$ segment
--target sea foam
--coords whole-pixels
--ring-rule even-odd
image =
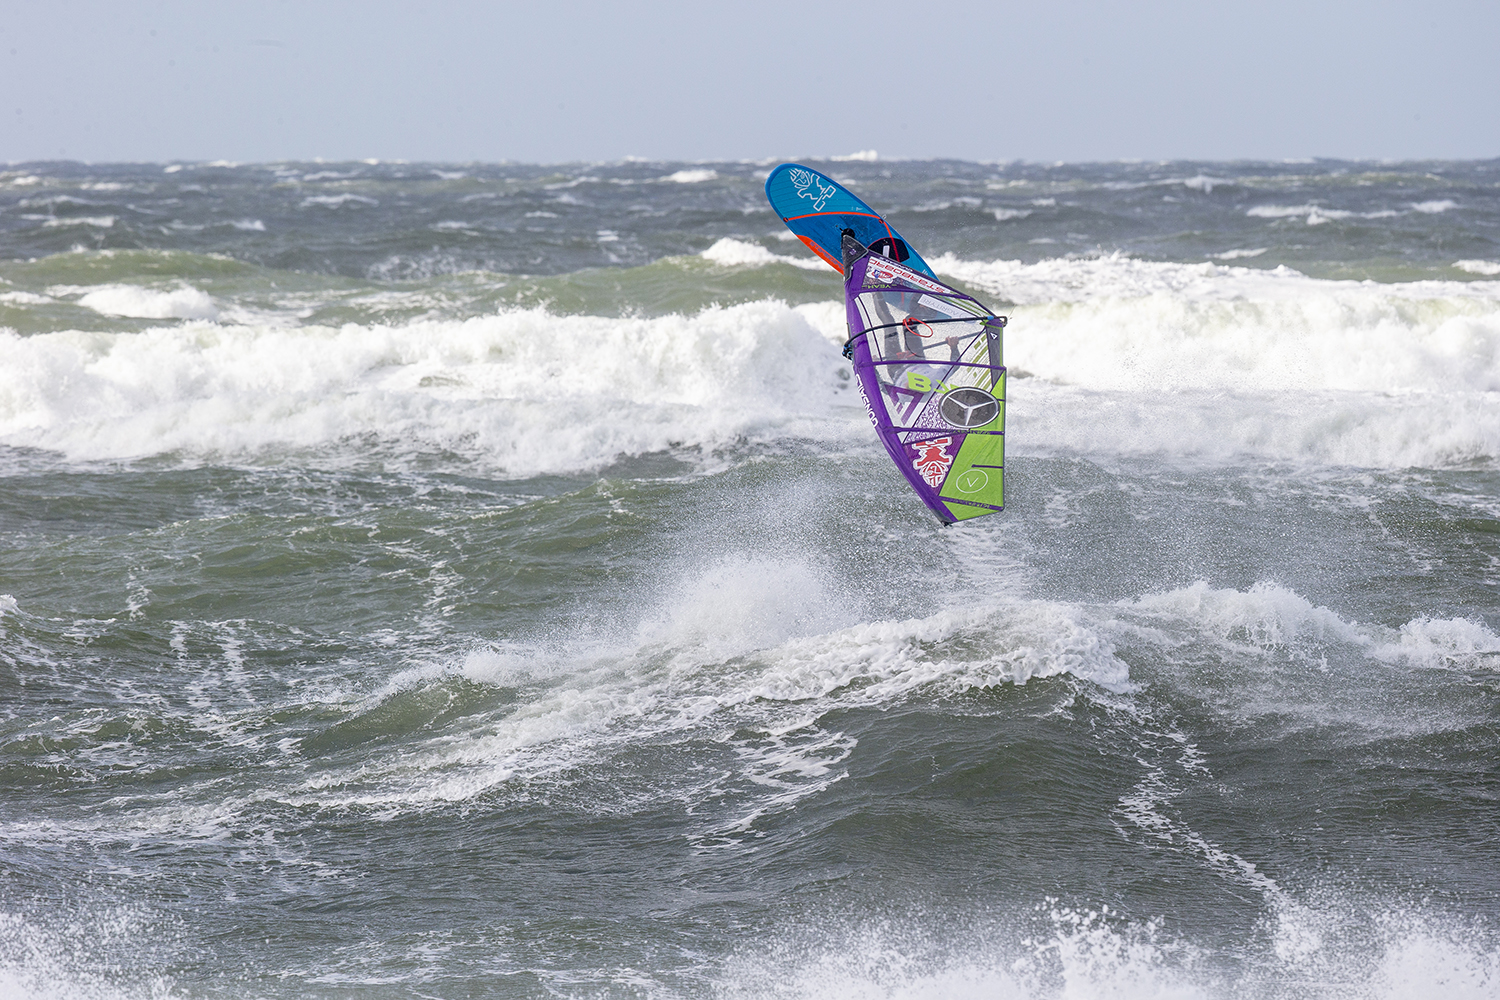
[[[134,333],[55,333],[23,337],[0,330],[0,442],[46,448],[80,460],[123,458],[175,452],[189,461],[232,456],[253,460],[373,437],[388,457],[451,453],[489,469],[517,475],[594,469],[618,457],[678,447],[711,448],[739,439],[805,435],[828,438],[827,417],[857,405],[837,375],[837,350],[794,309],[768,302],[650,319],[617,320],[520,310],[458,322],[430,321],[401,326],[275,327],[197,322]],[[185,313],[210,306],[203,293],[149,293],[127,288],[96,291],[101,308]],[[833,434],[848,433],[856,424],[839,420]]]
[[[166,290],[144,288],[137,285],[101,285],[78,298],[80,304],[104,315],[152,319],[214,319],[218,314],[218,309],[211,296],[200,290],[186,285]]]
[[[781,263],[805,269],[822,271],[828,269],[828,265],[820,260],[775,254],[761,245],[726,237],[718,240],[710,247],[699,255],[703,259],[724,267],[745,266],[761,266],[774,263]]]
[[[1014,370],[1037,378],[1012,380],[1008,430],[1017,448],[1228,460],[1246,457],[1384,468],[1485,464],[1500,456],[1500,291],[1492,283],[1425,281],[1400,285],[1312,279],[1284,268],[1269,271],[1213,264],[1165,264],[1115,257],[1081,260],[967,262],[946,256],[935,263],[939,271],[1001,300],[996,306],[1010,315],[1005,357]]]
[[[719,992],[723,997],[816,1000],[1052,1000],[1217,1000],[1240,997],[1288,1000],[1307,997],[1418,1000],[1437,995],[1465,1000],[1491,996],[1500,979],[1500,952],[1491,933],[1466,927],[1460,921],[1397,905],[1359,904],[1348,898],[1303,912],[1304,933],[1315,933],[1319,942],[1307,952],[1277,952],[1281,921],[1274,921],[1237,947],[1226,948],[1169,930],[1164,919],[1129,919],[1107,906],[1084,908],[1050,900],[1002,914],[976,916],[923,911],[881,918],[849,912],[820,914],[817,920],[789,921],[765,941],[745,946],[723,969]]]
[[[187,320],[179,326],[115,333],[58,332],[23,337],[0,333],[0,442],[48,449],[81,461],[174,453],[182,460],[262,461],[329,450],[402,464],[441,457],[510,475],[596,470],[619,456],[666,450],[708,453],[731,443],[795,439],[841,449],[872,445],[837,349],[847,335],[837,299],[790,308],[773,300],[652,318],[555,315],[539,308],[463,319],[293,327],[285,317],[264,320],[186,284],[163,288],[112,284],[47,289],[106,315]],[[938,272],[975,289],[1010,317],[1005,354],[1012,371],[1008,420],[1012,455],[1072,453],[1222,462],[1252,459],[1379,468],[1484,466],[1500,456],[1500,287],[1486,280],[1395,284],[1312,279],[1286,269],[1154,263],[1124,258],[975,262],[943,257]],[[773,253],[761,245],[723,238],[699,259],[724,268],[827,267],[819,260]],[[8,303],[26,307],[33,300],[8,292]]]
[[[1289,588],[1264,580],[1243,591],[1213,587],[1202,580],[1190,586],[1121,602],[1120,607],[1172,617],[1212,636],[1267,651],[1342,645],[1374,660],[1428,669],[1500,669],[1500,637],[1482,622],[1468,618],[1435,619],[1424,616],[1410,621],[1395,629],[1349,621],[1330,608],[1317,605]]]

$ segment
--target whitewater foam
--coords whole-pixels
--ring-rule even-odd
[[[827,426],[827,418],[856,406],[839,378],[837,350],[797,312],[780,303],[763,302],[683,316],[619,320],[519,310],[460,322],[424,321],[405,326],[294,327],[193,322],[135,333],[59,333],[22,337],[0,330],[0,441],[55,450],[77,460],[122,458],[176,452],[188,461],[230,456],[253,460],[374,435],[386,460],[447,451],[513,475],[598,468],[621,455],[684,448],[711,449],[740,438],[773,439],[790,434],[824,439],[852,435],[853,421]],[[210,308],[202,293],[122,291],[97,291],[101,308],[184,313]]]
[[[1500,951],[1491,932],[1419,910],[1378,904],[1361,914],[1350,900],[1303,911],[1303,932],[1317,937],[1308,950],[1277,952],[1276,941],[1286,941],[1280,919],[1233,949],[1210,945],[1168,930],[1165,918],[1131,919],[1106,906],[1086,907],[1048,900],[1000,916],[919,912],[882,919],[841,911],[786,925],[769,940],[742,948],[721,972],[720,992],[728,998],[798,998],[802,1000],[1059,1000],[1216,1000],[1247,996],[1275,1000],[1314,997],[1324,1000],[1422,1000],[1440,994],[1467,1000],[1490,996],[1500,981]],[[1334,944],[1341,933],[1356,937],[1360,945]]]
[[[1334,208],[1312,203],[1292,206],[1278,205],[1261,205],[1250,208],[1245,213],[1247,217],[1276,220],[1299,218],[1305,218],[1306,224],[1313,226],[1354,218],[1372,220],[1395,218],[1411,212],[1430,215],[1441,214],[1459,206],[1451,199],[1441,199],[1408,204],[1406,208],[1401,210],[1390,208],[1361,212]]]
[[[818,721],[834,708],[889,707],[914,697],[942,699],[980,688],[1062,676],[1115,693],[1133,690],[1127,669],[1083,609],[1050,602],[1017,602],[939,610],[922,619],[857,622],[857,596],[822,567],[798,560],[731,556],[645,589],[655,603],[623,596],[620,611],[662,607],[632,626],[623,621],[615,634],[496,645],[400,667],[376,689],[357,694],[340,685],[314,684],[295,692],[296,703],[339,713],[349,726],[391,717],[458,680],[514,691],[518,701],[389,758],[360,758],[352,765],[320,753],[303,756],[296,740],[283,740],[274,752],[298,764],[279,779],[216,792],[202,800],[192,787],[170,800],[145,796],[106,820],[93,817],[5,825],[3,836],[33,841],[149,835],[191,839],[217,838],[272,802],[308,809],[357,809],[387,818],[492,794],[565,794],[582,764],[596,772],[641,742],[721,745],[739,761],[731,773],[709,768],[674,792],[695,803],[719,799],[721,808],[703,809],[694,838],[705,846],[738,842],[764,815],[786,810],[844,777],[840,764],[855,746],[852,738]],[[239,625],[220,623],[192,640],[175,632],[171,646],[193,677],[184,686],[192,730],[243,747],[256,746],[257,719],[268,711],[284,711],[283,694],[265,704],[249,690],[243,650],[251,637]],[[81,719],[87,736],[99,721]]]
[[[1187,391],[1158,395],[1083,390],[1076,387],[1050,385],[1036,378],[1011,382],[1007,418],[1010,447],[1015,455],[1079,454],[1114,459],[1138,457],[1175,463],[1268,461],[1310,466],[1384,469],[1489,467],[1500,457],[1500,427],[1492,394],[1401,396],[1347,393]]]
[[[50,296],[24,291],[12,291],[0,293],[0,302],[15,305],[43,305],[54,301]]]
[[[211,320],[218,316],[219,311],[211,296],[201,290],[185,285],[165,290],[121,284],[98,286],[79,297],[77,303],[104,315],[151,319],[166,319],[170,318]]]
[[[180,947],[181,924],[126,907],[108,905],[82,909],[61,921],[43,921],[18,913],[0,911],[0,996],[8,1000],[168,1000],[177,994],[171,977],[152,970],[168,963]]]
[[[1013,302],[1006,346],[1009,363],[1046,382],[1018,381],[1012,386],[1012,435],[1018,447],[1229,459],[1249,456],[1389,468],[1487,463],[1500,456],[1500,417],[1494,402],[1500,387],[1500,295],[1490,283],[1425,281],[1400,285],[1317,280],[1283,268],[1267,271],[1211,264],[1162,264],[1121,258],[975,263],[944,256],[934,264],[941,272]]]
[[[1151,677],[1235,719],[1274,720],[1278,727],[1403,737],[1456,731],[1481,722],[1484,706],[1461,697],[1476,676],[1490,677],[1500,666],[1500,638],[1483,623],[1465,618],[1437,619],[1422,615],[1397,628],[1362,622],[1312,602],[1288,587],[1269,582],[1258,583],[1244,591],[1202,583],[1119,602],[1122,629],[1103,631],[1112,642],[1149,655],[1162,669]]]
[[[68,216],[64,217],[44,217],[43,226],[50,228],[78,226],[87,226],[97,228],[112,228],[117,221],[118,216]]]
[[[1173,615],[1216,637],[1267,650],[1336,643],[1362,651],[1366,656],[1386,662],[1403,662],[1420,668],[1500,668],[1500,637],[1481,622],[1466,618],[1434,619],[1423,615],[1394,629],[1348,621],[1330,608],[1316,605],[1289,588],[1264,580],[1244,591],[1213,587],[1203,580],[1190,586],[1158,594],[1147,595],[1119,604],[1132,610]]]
[[[597,756],[618,743],[698,738],[717,731],[746,733],[735,741],[743,764],[782,780],[753,794],[749,803],[703,831],[704,838],[724,838],[769,810],[786,808],[843,777],[835,766],[853,747],[852,741],[823,729],[816,720],[835,707],[889,706],[916,695],[940,698],[976,689],[1064,675],[1115,692],[1133,691],[1127,667],[1076,609],[1043,601],[939,611],[923,619],[866,622],[821,633],[815,630],[850,614],[848,594],[820,571],[794,562],[733,559],[684,580],[665,615],[645,621],[624,649],[588,642],[576,648],[472,654],[448,668],[485,683],[541,685],[523,705],[482,738],[417,756],[359,795],[358,805],[406,809],[430,803],[468,800],[508,781],[541,778],[565,761]],[[442,673],[408,673],[406,683],[433,683]],[[341,785],[341,780],[318,779],[319,788]]]
[[[348,193],[337,195],[319,195],[305,197],[301,203],[301,207],[326,207],[332,209],[338,209],[352,205],[356,206],[360,205],[379,206],[378,200],[370,197]]]
[[[213,455],[251,461],[367,436],[388,462],[447,451],[517,474],[595,469],[615,457],[671,448],[711,450],[737,438],[858,442],[861,413],[842,390],[836,348],[847,334],[838,300],[788,307],[770,300],[682,316],[624,320],[517,310],[468,320],[288,328],[295,316],[260,317],[181,282],[174,286],[53,286],[47,292],[106,315],[189,320],[181,329],[109,334],[0,335],[0,441],[51,449],[80,460],[176,453],[189,462]],[[967,262],[945,256],[941,271],[1011,303],[1006,357],[1018,377],[1011,384],[1010,430],[1016,455],[1064,452],[1218,461],[1252,458],[1381,468],[1482,466],[1500,457],[1500,291],[1491,282],[1419,282],[1401,285],[1316,280],[1282,269],[1152,263],[1117,257],[1083,260]],[[780,264],[822,271],[822,261],[776,254],[758,244],[724,237],[700,255],[713,266],[739,268]],[[364,307],[421,308],[428,298],[388,292],[389,304],[365,295]],[[545,415],[561,404],[587,416],[559,424]],[[6,292],[16,305],[35,305],[32,292]]]
[[[1083,259],[1048,259],[1030,265],[1017,261],[965,261],[947,253],[933,262],[938,272],[1015,306],[1006,348],[1018,367],[1041,377],[1090,388],[1141,391],[1191,389],[1276,391],[1321,389],[1387,393],[1410,390],[1500,392],[1500,288],[1489,282],[1427,281],[1392,284],[1314,279],[1282,266],[1269,270],[1226,265],[1150,262],[1117,255]],[[820,270],[820,261],[779,256],[756,244],[724,238],[701,255],[723,265],[750,266],[786,263]],[[1265,250],[1228,250],[1223,259],[1257,256]],[[1475,273],[1482,262],[1464,261]]]
[[[826,270],[829,266],[820,260],[775,254],[761,245],[725,237],[718,240],[710,247],[699,254],[701,258],[722,266],[762,266],[775,263],[787,264],[807,270]]]

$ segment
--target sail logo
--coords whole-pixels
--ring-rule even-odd
[[[879,429],[880,423],[874,408],[867,394],[862,378],[856,378],[856,384],[861,398],[865,405],[870,420],[873,426]]]
[[[938,410],[942,419],[952,426],[968,429],[986,425],[996,419],[1000,412],[1000,402],[983,389],[976,387],[960,387],[949,390],[941,399]]]
[[[800,169],[791,169],[788,174],[800,197],[811,199],[815,211],[822,211],[826,203],[837,190],[831,183],[826,185],[811,171]]]
[[[989,479],[988,474],[979,468],[971,468],[958,477],[956,485],[959,492],[967,494],[973,494],[978,492],[988,485]]]
[[[953,443],[952,437],[944,437],[915,442],[911,445],[917,449],[917,455],[913,464],[915,469],[932,488],[939,488],[955,459],[947,450]]]
[[[868,280],[884,284],[894,284],[901,283],[929,291],[953,294],[952,290],[902,265],[881,257],[871,257],[867,267],[866,276]]]

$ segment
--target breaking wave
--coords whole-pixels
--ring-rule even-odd
[[[130,331],[0,333],[0,442],[85,461],[171,455],[180,460],[276,461],[333,447],[385,463],[439,462],[448,454],[510,476],[597,469],[622,456],[669,450],[706,453],[736,444],[794,440],[843,449],[868,444],[838,349],[846,334],[837,300],[790,305],[773,298],[657,316],[611,317],[511,307],[465,319],[435,316],[419,301],[448,293],[418,289],[361,295],[363,317],[385,308],[417,312],[418,320],[330,325],[248,307],[180,280],[157,288],[119,282],[5,293],[11,309],[57,309],[60,295],[99,315],[168,322]],[[1005,349],[1012,372],[1009,424],[1014,455],[1060,452],[1218,461],[1248,458],[1381,468],[1486,466],[1500,453],[1500,284],[1484,281],[1383,284],[1312,279],[1281,268],[1269,271],[1215,264],[1160,264],[1127,259],[966,262],[945,256],[938,270],[979,290],[1012,316]],[[695,260],[731,272],[828,270],[823,262],[725,238]],[[652,270],[648,283],[695,281],[692,266]]]

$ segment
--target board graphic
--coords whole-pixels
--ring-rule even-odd
[[[767,178],[765,189],[770,204],[794,234],[815,253],[843,274],[841,240],[844,230],[851,230],[862,245],[928,276],[936,278],[930,267],[880,215],[841,185],[823,173],[804,165],[789,163],[777,167]]]

